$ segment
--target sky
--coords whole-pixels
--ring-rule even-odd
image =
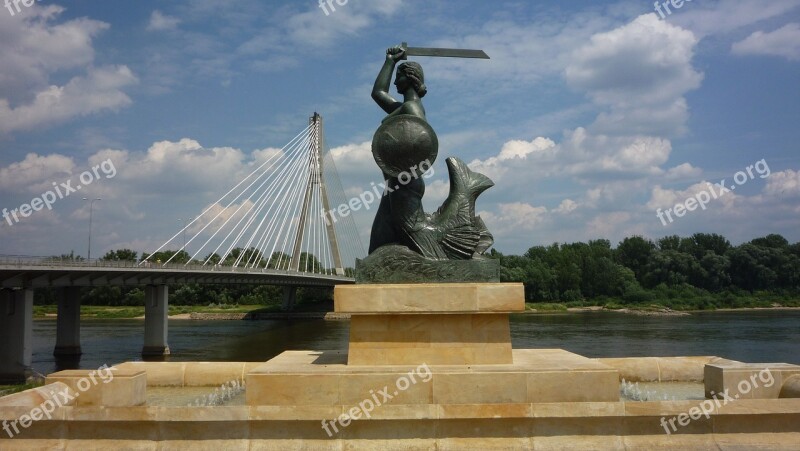
[[[492,59],[415,58],[425,69],[427,117],[441,144],[424,199],[426,211],[434,211],[448,195],[446,157],[455,155],[494,180],[495,186],[480,196],[476,209],[494,235],[497,251],[520,254],[535,245],[605,239],[615,245],[626,236],[659,237],[703,232],[723,234],[736,244],[774,232],[800,242],[800,0],[698,0],[655,6],[652,1],[512,1],[336,0],[322,8],[316,0],[275,1],[149,0],[44,0],[0,9],[0,207],[10,214],[0,220],[0,254],[45,256],[67,253],[86,254],[91,199],[100,198],[92,207],[92,256],[120,247],[152,252],[245,176],[261,161],[302,131],[315,111],[324,117],[326,141],[348,196],[356,196],[382,180],[370,151],[371,138],[385,113],[369,97],[387,48],[405,41],[411,46],[483,49]],[[352,212],[365,247],[375,208]],[[44,194],[57,188],[62,193],[52,201]]]

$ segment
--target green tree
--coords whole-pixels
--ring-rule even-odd
[[[153,264],[164,264],[168,261],[172,264],[187,263],[190,259],[190,255],[184,250],[177,251],[169,250],[161,251],[152,254],[142,253],[142,260],[146,260]]]
[[[694,246],[693,253],[696,259],[700,260],[710,251],[720,256],[725,255],[732,247],[730,242],[724,236],[713,233],[711,234],[705,233],[696,233],[691,238]]]
[[[677,235],[672,235],[670,236],[666,236],[662,238],[657,241],[658,249],[662,251],[671,250],[679,251],[681,246],[681,237]]]
[[[619,244],[614,254],[616,262],[632,270],[637,280],[642,281],[644,276],[646,266],[651,259],[656,248],[653,242],[641,236],[634,236],[623,239]]]
[[[105,261],[137,261],[138,253],[132,250],[128,249],[120,249],[107,252],[101,259]]]
[[[778,249],[789,249],[789,242],[782,236],[778,234],[770,234],[764,237],[754,239],[749,243],[751,244],[762,247]]]
[[[47,259],[48,261],[61,262],[80,262],[85,261],[84,257],[75,254],[73,250],[68,254],[63,254],[56,256],[52,256]]]
[[[668,286],[674,286],[684,284],[691,284],[695,285],[707,277],[705,271],[699,263],[691,254],[674,250],[657,251],[652,256],[646,267],[643,286],[647,288],[652,288],[662,283]]]
[[[775,287],[778,277],[777,271],[773,270],[775,254],[778,250],[759,246],[748,243],[731,250],[727,255],[730,260],[730,273],[732,282],[737,286],[743,289],[751,291],[767,289]]]
[[[705,278],[703,279],[701,287],[711,291],[718,291],[730,287],[731,283],[730,271],[730,259],[725,255],[719,255],[712,251],[707,251],[700,261],[700,265],[705,271]]]

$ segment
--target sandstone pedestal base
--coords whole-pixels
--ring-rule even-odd
[[[494,283],[456,283],[450,284],[396,284],[341,286],[335,287],[335,312],[351,313],[349,351],[347,363],[353,365],[474,365],[513,364],[509,322],[509,312],[524,311],[524,289],[522,284]]]
[[[390,396],[386,401],[392,405],[406,405],[410,410],[422,412],[439,405],[489,404],[500,405],[558,402],[615,402],[619,400],[619,374],[617,370],[587,358],[559,349],[513,350],[513,363],[498,365],[429,365],[424,362],[411,365],[348,365],[346,351],[287,351],[247,374],[247,404],[253,406],[331,406],[337,409],[348,409],[382,391]]]
[[[512,364],[512,352],[508,314],[406,314],[402,315],[352,315],[351,320],[348,365],[416,365],[424,362],[430,365]]]

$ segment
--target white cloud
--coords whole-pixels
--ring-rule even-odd
[[[63,155],[55,154],[43,156],[30,152],[23,161],[13,163],[6,167],[0,169],[0,189],[11,191],[34,192],[40,192],[43,186],[47,189],[52,182],[60,182],[74,170],[75,166],[72,158]]]
[[[299,48],[322,50],[333,48],[345,37],[357,37],[362,32],[380,20],[384,20],[400,10],[404,0],[385,0],[377,2],[348,3],[341,5],[334,2],[335,11],[331,11],[327,5],[328,15],[321,9],[317,2],[309,3],[308,9],[301,12],[296,12],[280,17],[280,21],[258,31],[253,37],[238,45],[235,54],[239,57],[247,58],[252,67],[263,72],[273,72],[296,67],[299,63],[297,55]]]
[[[426,67],[436,72],[438,79],[451,82],[478,77],[488,81],[491,91],[502,90],[517,90],[522,85],[535,84],[563,71],[572,59],[570,52],[579,47],[594,34],[607,30],[626,19],[628,14],[612,6],[586,12],[580,12],[567,16],[534,16],[532,20],[493,19],[484,23],[479,30],[471,33],[453,33],[454,37],[435,40],[431,42],[430,46],[456,48],[476,48],[485,50],[491,57],[491,64],[482,64],[471,61],[426,61]]]
[[[7,99],[0,99],[0,132],[6,133],[19,130],[29,130],[39,126],[46,126],[105,110],[115,111],[132,103],[131,99],[121,90],[122,88],[135,84],[138,80],[126,66],[90,68],[86,77],[75,77],[63,86],[51,86],[37,93],[32,102],[12,108]]]
[[[629,212],[619,211],[618,212],[602,213],[594,217],[586,226],[586,232],[588,237],[603,238],[605,237],[618,236],[625,227],[631,224],[632,216]]]
[[[684,163],[667,170],[666,178],[670,180],[694,178],[695,179],[699,178],[702,174],[702,169],[693,166],[689,163]]]
[[[672,135],[683,133],[688,115],[688,110],[684,95],[688,92],[699,87],[704,76],[691,65],[694,48],[699,41],[691,32],[658,19],[655,14],[646,14],[623,26],[608,32],[593,35],[588,43],[572,53],[572,59],[565,71],[566,80],[571,86],[584,91],[599,105],[611,108],[599,116],[594,126],[600,132]]]
[[[371,140],[356,144],[349,144],[331,149],[330,153],[333,158],[340,177],[345,178],[351,175],[362,174],[371,174],[380,175],[374,160],[371,149]]]
[[[670,16],[667,20],[684,28],[692,30],[697,37],[704,37],[708,35],[723,34],[749,26],[766,20],[784,16],[798,8],[800,4],[797,0],[705,0],[689,3],[685,3],[683,8]]]
[[[93,38],[102,31],[108,29],[109,25],[103,22],[82,18],[59,23],[55,22],[64,9],[53,5],[42,7],[35,5],[26,10],[26,14],[15,17],[0,13],[0,58],[3,62],[3,75],[0,80],[0,134],[46,126],[102,111],[113,111],[128,105],[132,102],[123,89],[137,82],[135,75],[125,65],[96,67],[92,65],[94,58]],[[63,86],[54,85],[49,82],[51,76],[57,74],[61,76],[71,73],[76,74]]]
[[[479,214],[486,224],[490,231],[495,234],[504,235],[513,233],[518,234],[522,231],[529,231],[533,230],[542,222],[546,219],[547,208],[543,207],[538,207],[522,202],[515,202],[511,203],[502,203],[498,205],[496,212],[488,211],[481,211]]]
[[[800,171],[788,170],[772,173],[769,177],[763,190],[765,194],[778,198],[787,200],[800,198]]]
[[[564,214],[568,214],[574,211],[578,208],[578,204],[574,201],[570,199],[564,199],[554,211],[554,212]]]
[[[722,208],[729,210],[733,209],[737,206],[737,202],[742,200],[742,196],[737,195],[732,191],[723,192],[720,188],[711,182],[701,181],[690,186],[683,190],[666,189],[657,184],[652,190],[650,199],[645,206],[654,211],[659,208],[664,209],[672,208],[676,205],[683,204],[690,198],[697,198],[699,193],[707,193],[700,198],[709,197],[708,208],[712,208],[718,205]]]
[[[523,141],[510,141],[503,145],[498,155],[482,160],[477,159],[470,162],[470,167],[498,180],[502,177],[504,182],[522,183],[526,180],[567,175],[573,176],[582,181],[594,180],[606,178],[632,178],[665,173],[660,167],[667,161],[671,152],[671,145],[668,140],[645,136],[614,137],[603,135],[595,135],[582,128],[566,132],[561,143],[557,144],[550,139],[539,137],[529,142]]]
[[[800,24],[796,23],[790,23],[776,30],[769,32],[758,31],[753,33],[743,40],[733,44],[732,49],[732,53],[740,55],[763,55],[783,57],[790,60],[800,60]]]
[[[19,15],[12,17],[8,14],[0,14],[0,42],[4,42],[0,49],[0,61],[4,61],[0,81],[0,92],[13,102],[28,100],[33,94],[48,84],[49,77],[52,72],[79,69],[94,61],[94,49],[91,40],[110,26],[106,23],[83,18],[72,20],[57,24],[53,23],[65,8],[53,5],[42,7],[35,5],[25,11],[25,15]]]
[[[165,31],[172,30],[176,29],[181,20],[175,17],[164,15],[160,10],[154,10],[151,15],[147,28],[148,31]]]
[[[498,179],[502,177],[510,170],[514,168],[517,164],[521,164],[530,157],[540,162],[545,162],[552,164],[557,157],[556,152],[557,151],[555,142],[547,138],[537,137],[530,141],[516,140],[509,141],[504,144],[497,156],[490,157],[482,161],[477,159],[472,161],[469,166],[473,169],[480,172],[494,179]]]

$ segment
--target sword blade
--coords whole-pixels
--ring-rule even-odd
[[[406,55],[411,56],[443,57],[466,58],[491,59],[483,50],[463,49],[433,48],[411,47],[406,48]]]
[[[405,51],[405,57],[410,56],[444,57],[465,58],[490,59],[490,58],[483,50],[463,49],[434,48],[414,47],[408,47],[404,41],[401,46]]]

